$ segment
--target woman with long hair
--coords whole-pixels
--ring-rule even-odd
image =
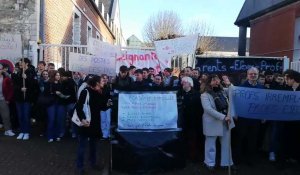
[[[228,98],[226,92],[221,85],[219,77],[216,75],[209,75],[203,87],[201,96],[201,100],[204,111],[202,119],[203,121],[203,133],[205,136],[205,158],[204,162],[209,170],[213,170],[215,166],[216,162],[216,139],[219,137],[221,145],[221,167],[225,167],[232,166],[233,164],[231,152],[230,139],[230,131],[234,126],[233,119],[229,116],[228,109]]]
[[[102,166],[96,165],[96,143],[102,136],[100,124],[100,111],[104,109],[104,104],[106,105],[103,97],[100,92],[104,85],[104,81],[99,76],[95,76],[91,78],[87,81],[88,86],[80,93],[79,99],[76,106],[76,111],[79,118],[81,122],[81,126],[78,131],[78,140],[79,142],[77,156],[77,168],[80,174],[84,174],[84,154],[88,142],[89,144],[89,159],[91,167],[96,170],[100,170]],[[88,97],[88,106],[89,110],[86,110],[84,105]],[[90,111],[88,117],[88,113],[84,111]]]
[[[53,142],[56,138],[56,141],[60,141],[61,137],[60,135],[62,132],[62,124],[64,117],[66,114],[66,112],[64,104],[65,99],[69,96],[65,96],[62,92],[64,91],[61,81],[60,73],[57,71],[49,71],[50,77],[48,82],[45,87],[45,92],[51,101],[48,107],[47,108],[48,119],[47,123],[47,127],[48,143]]]

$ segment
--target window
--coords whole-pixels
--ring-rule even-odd
[[[100,36],[99,32],[96,32],[96,39],[99,40],[100,40]]]
[[[89,40],[89,38],[92,38],[92,26],[90,22],[87,22],[87,43]]]
[[[76,45],[80,45],[81,43],[81,39],[80,41],[81,35],[81,14],[78,9],[75,8],[74,10],[73,17],[73,35],[72,40],[73,38],[73,44]]]

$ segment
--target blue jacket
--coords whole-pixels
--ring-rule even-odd
[[[246,81],[240,85],[240,87],[244,87],[255,88],[263,89],[266,88],[262,85],[258,83],[254,86],[251,84],[250,84],[248,80]]]

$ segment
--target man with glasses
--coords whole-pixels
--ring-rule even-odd
[[[250,119],[242,117],[238,117],[238,119],[236,122],[236,134],[237,140],[236,138],[235,148],[236,154],[234,154],[236,157],[236,163],[245,163],[251,166],[252,165],[254,164],[256,149],[257,151],[257,139],[260,125],[261,121],[256,119]],[[241,83],[241,87],[256,88],[264,89],[264,86],[258,83],[259,71],[256,67],[252,67],[248,69],[247,73],[247,77],[246,81],[242,84]],[[246,142],[245,147],[244,149],[243,147],[245,142]]]

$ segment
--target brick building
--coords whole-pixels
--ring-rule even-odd
[[[80,53],[84,53],[89,38],[92,37],[113,44],[122,45],[122,33],[120,19],[119,0],[0,0],[0,14],[8,14],[1,19],[0,24],[6,23],[10,23],[12,26],[18,23],[21,23],[28,26],[25,32],[22,33],[24,46],[25,46],[25,55],[32,59],[34,64],[43,59],[48,62],[56,62],[60,66],[65,66],[67,65],[62,63],[67,61],[68,52],[70,51],[75,52],[75,49],[81,49]],[[18,18],[31,11],[30,16],[26,16],[25,20],[20,21]],[[37,51],[38,47],[36,43],[40,43],[40,51],[38,56]],[[71,48],[71,47],[76,45],[76,48]]]
[[[246,36],[247,28],[250,27],[250,49],[249,54],[252,56],[261,56],[280,57],[287,56],[291,61],[295,61],[300,60],[300,1],[298,0],[246,0],[236,20],[235,25],[239,26],[240,30],[239,41],[239,55],[244,55],[245,51],[245,40]]]

